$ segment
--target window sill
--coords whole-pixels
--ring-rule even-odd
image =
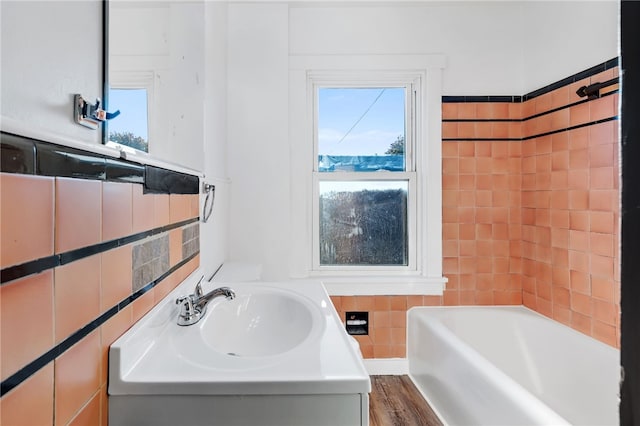
[[[381,295],[430,295],[439,296],[443,295],[447,278],[443,277],[393,277],[360,276],[356,277],[329,277],[319,278],[330,296]]]

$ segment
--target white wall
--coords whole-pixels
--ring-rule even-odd
[[[0,2],[1,15],[0,32],[1,44],[1,93],[0,116],[5,130],[8,120],[28,129],[47,132],[79,141],[94,144],[101,144],[101,131],[92,130],[75,123],[73,117],[73,95],[79,93],[89,100],[102,96],[102,3],[96,0],[84,1],[4,1]]]
[[[228,118],[228,171],[233,184],[230,203],[229,256],[230,260],[245,260],[263,265],[263,276],[267,279],[276,279],[288,277],[289,235],[289,156],[288,121],[288,5],[279,4],[230,4],[228,16],[227,110]]]
[[[203,1],[153,1],[136,3],[125,1],[111,1],[109,18],[110,40],[110,72],[115,76],[116,72],[126,77],[128,73],[142,72],[151,74],[153,81],[150,89],[149,152],[153,157],[199,170],[204,170],[203,128],[205,116],[204,107],[205,79],[205,5]]]
[[[530,35],[523,40],[523,48],[526,53],[524,59],[524,74],[525,85],[523,93],[527,93],[618,56],[618,38],[619,6],[617,1],[607,0],[603,1],[550,1],[528,2],[524,10],[524,15],[527,19],[527,31]]]
[[[205,6],[205,62],[206,74],[204,111],[205,115],[204,126],[204,146],[205,182],[216,185],[215,201],[209,222],[200,224],[201,236],[201,264],[208,278],[227,257],[230,187],[227,168],[227,20],[228,7],[225,3],[207,2]]]

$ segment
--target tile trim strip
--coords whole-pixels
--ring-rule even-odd
[[[68,349],[98,328],[125,307],[147,292],[198,255],[198,251],[169,269],[166,273],[161,276],[126,298],[77,331],[60,343],[0,383],[0,397],[2,397],[26,380],[42,368],[62,354]]]
[[[521,103],[534,98],[545,94],[557,89],[589,77],[618,66],[620,58],[616,57],[607,61],[563,79],[541,88],[521,96],[498,95],[494,96],[442,96],[442,102],[445,103],[498,102]]]
[[[199,222],[199,217],[194,218],[156,228],[110,241],[104,242],[35,260],[4,268],[0,272],[0,286],[7,284],[15,280],[69,263],[87,257],[138,241],[151,236],[185,226],[190,224]]]
[[[150,189],[155,193],[198,194],[200,189],[198,175],[180,172],[146,164],[140,164],[121,158],[113,158],[105,155],[18,135],[4,131],[0,131],[0,150],[5,151],[10,154],[0,164],[0,172],[57,177],[66,177],[115,182],[125,182],[143,184],[145,189]]]
[[[503,141],[522,142],[528,140],[546,136],[567,131],[574,130],[580,128],[603,123],[616,120],[620,117],[616,116],[603,119],[568,127],[534,135],[521,138],[442,138],[442,142],[465,141],[488,142],[499,141]]]

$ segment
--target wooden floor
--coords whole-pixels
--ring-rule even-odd
[[[401,376],[371,376],[372,390],[370,394],[369,422],[370,426],[442,426],[441,422],[429,406],[407,375]]]

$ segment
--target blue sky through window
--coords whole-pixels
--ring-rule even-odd
[[[394,141],[405,134],[405,88],[383,88],[319,88],[318,110],[318,139],[319,155],[383,155]]]
[[[109,121],[108,124],[109,133],[120,132],[124,133],[128,132],[132,132],[135,136],[139,136],[148,141],[147,96],[147,89],[126,89],[112,88],[109,92],[109,111],[120,110],[120,115]]]

